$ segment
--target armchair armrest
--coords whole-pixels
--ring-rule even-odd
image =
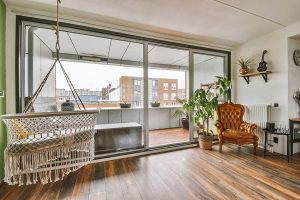
[[[246,132],[248,133],[255,134],[254,131],[257,127],[257,126],[258,125],[245,122],[242,122],[240,126],[240,128],[241,130]]]
[[[216,121],[215,126],[217,127],[218,131],[218,133],[222,134],[220,133],[222,133],[224,129],[223,125],[220,121]]]

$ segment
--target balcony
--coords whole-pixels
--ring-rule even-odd
[[[189,131],[182,128],[181,121],[180,117],[173,118],[172,115],[176,109],[180,108],[182,107],[178,106],[153,107],[149,107],[149,146],[151,147],[161,145],[185,142],[189,141]],[[144,109],[141,107],[130,108],[110,107],[102,107],[99,114],[97,118],[97,124],[101,125],[105,124],[109,124],[128,123],[135,122],[139,124],[144,128]]]

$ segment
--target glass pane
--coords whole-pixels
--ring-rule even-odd
[[[149,90],[148,94],[149,106],[149,146],[155,146],[189,141],[188,120],[181,104],[177,100],[177,98],[186,99],[188,88],[188,58],[189,52],[184,50],[149,45],[148,49],[149,53],[149,67],[148,74],[149,78],[148,83]]]
[[[210,89],[211,95],[215,96],[217,92],[216,90],[215,83],[217,79],[216,76],[224,76],[224,57],[212,55],[200,54],[194,54],[194,91],[200,88],[207,89],[211,88]],[[209,125],[209,129],[213,131],[216,136],[218,134],[214,125],[214,121],[217,119],[217,115],[215,113],[214,119],[211,119]],[[194,132],[194,138],[198,138],[198,133]]]
[[[108,153],[123,150],[135,149],[144,147],[143,126],[143,49],[143,44],[133,42],[114,39],[61,31],[60,34],[60,43],[61,49],[60,54],[61,62],[82,101],[87,109],[97,109],[101,111],[98,116],[95,137],[95,150],[96,154]],[[55,48],[55,35],[53,30],[42,28],[30,27],[26,29],[28,38],[26,44],[27,54],[25,86],[26,96],[32,96],[53,64],[56,57]],[[34,111],[61,111],[64,107],[66,100],[74,104],[75,110],[79,109],[61,67],[57,65],[39,96],[39,102],[34,104]],[[49,108],[44,106],[49,104]]]

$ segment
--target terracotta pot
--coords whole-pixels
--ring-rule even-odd
[[[187,130],[189,130],[189,118],[188,117],[186,118],[181,118],[182,127]]]
[[[199,135],[198,141],[199,143],[200,148],[207,150],[212,150],[212,146],[213,136]]]
[[[249,73],[249,68],[240,68],[239,73],[243,75]]]

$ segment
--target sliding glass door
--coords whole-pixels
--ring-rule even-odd
[[[196,52],[194,53],[193,54],[193,58],[192,62],[193,64],[193,91],[194,91],[201,88],[207,90],[209,90],[212,96],[216,96],[217,95],[217,91],[216,86],[217,76],[222,76],[220,77],[226,76],[227,72],[227,62],[228,58],[227,55],[215,53],[200,52]],[[217,134],[216,129],[214,125],[214,123],[217,118],[216,113],[214,117],[214,118],[210,120],[209,126],[209,130],[214,131],[212,132],[216,135]],[[193,133],[194,138],[198,137],[197,133],[194,130]],[[219,97],[219,101],[223,101],[223,97]]]
[[[61,42],[60,58],[79,95],[88,109],[99,109],[100,113],[97,119],[97,129],[101,134],[96,133],[95,140],[95,151],[101,155],[114,153],[144,150],[153,147],[169,145],[192,144],[197,136],[191,119],[184,110],[181,102],[188,99],[196,89],[212,87],[217,77],[228,73],[228,60],[229,52],[202,48],[195,46],[141,37],[103,30],[69,25],[65,27],[62,25],[60,34]],[[17,109],[20,113],[47,73],[56,56],[55,49],[55,35],[48,21],[34,22],[20,20],[18,32],[19,36],[18,65]],[[60,111],[62,103],[68,100],[74,103],[74,99],[63,76],[63,72],[58,67],[50,76],[34,107],[34,112]],[[215,88],[210,90],[215,94]]]
[[[181,49],[167,47],[156,45],[148,45],[148,91],[149,113],[149,146],[151,147],[155,146],[179,143],[185,142],[189,142],[189,121],[180,101],[187,99],[188,95],[189,73],[188,69],[189,59],[189,51]]]

